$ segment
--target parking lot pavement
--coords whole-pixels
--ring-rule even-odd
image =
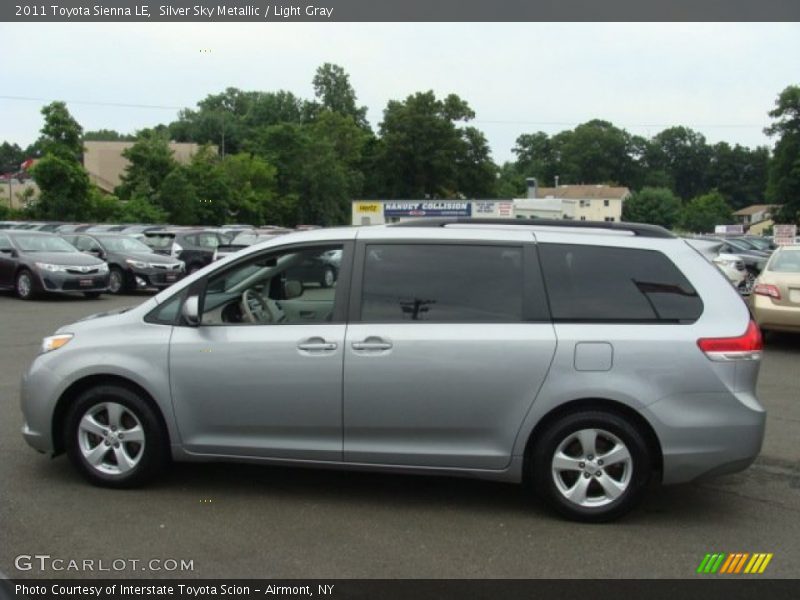
[[[143,297],[53,298],[26,304],[0,291],[0,570],[13,577],[42,576],[37,570],[21,572],[14,568],[16,555],[45,554],[66,559],[191,560],[195,570],[181,573],[126,570],[119,575],[145,576],[325,578],[342,577],[692,577],[706,552],[771,552],[775,555],[764,576],[798,577],[800,559],[800,336],[780,336],[768,340],[759,385],[760,397],[770,412],[762,457],[746,472],[703,483],[653,490],[642,507],[623,521],[601,526],[580,525],[559,520],[514,485],[469,480],[235,465],[175,465],[163,480],[144,490],[114,491],[87,486],[62,456],[52,461],[28,448],[20,437],[19,377],[37,352],[42,336],[87,314],[138,303]],[[44,576],[93,576],[89,573],[49,571]]]

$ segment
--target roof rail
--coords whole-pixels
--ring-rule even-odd
[[[486,225],[501,225],[505,226],[512,225],[534,227],[550,227],[600,229],[628,232],[640,237],[663,238],[675,238],[676,236],[666,229],[660,226],[647,224],[620,222],[579,221],[546,219],[519,219],[458,217],[460,218],[420,218],[389,225],[393,227],[445,227],[449,225],[465,224]]]

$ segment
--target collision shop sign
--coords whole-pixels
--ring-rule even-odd
[[[773,225],[773,233],[774,243],[779,246],[784,245],[792,245],[796,243],[797,230],[797,226],[793,224],[789,225],[784,224],[782,225]]]
[[[459,201],[393,201],[384,203],[384,217],[450,217],[471,216],[471,203]]]

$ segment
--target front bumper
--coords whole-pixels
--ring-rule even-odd
[[[661,444],[663,459],[663,483],[669,484],[686,482],[744,470],[754,461],[761,449],[765,429],[766,413],[754,395],[748,392],[719,392],[666,397],[648,406],[644,411],[645,416],[653,426]]]
[[[55,272],[38,270],[36,273],[40,281],[40,290],[47,292],[102,292],[107,290],[109,279],[109,272],[101,273],[97,272],[84,274],[64,272]]]

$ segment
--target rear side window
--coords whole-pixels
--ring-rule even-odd
[[[507,246],[398,244],[366,245],[360,320],[368,322],[398,322],[417,321],[440,322],[517,322],[522,321],[523,307],[523,251],[521,247]]]
[[[552,317],[556,321],[579,322],[693,322],[702,314],[703,304],[696,291],[672,262],[661,251],[608,247],[556,244],[540,244],[539,249],[545,281],[550,301]]]

